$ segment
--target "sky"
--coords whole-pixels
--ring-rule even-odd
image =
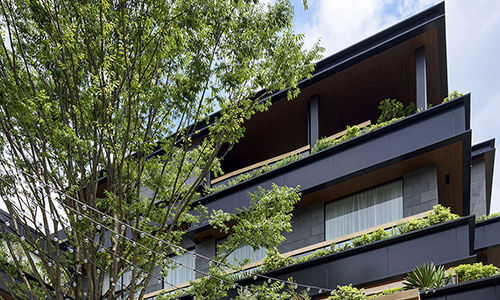
[[[447,0],[445,4],[448,71],[448,85],[449,91],[457,90],[462,93],[471,93],[471,124],[473,145],[496,137],[500,138],[500,47],[500,0]],[[308,0],[308,11],[303,10],[302,0],[291,0],[295,7],[295,31],[306,35],[305,44],[308,48],[321,38],[320,44],[325,48],[324,57],[331,55],[390,26],[440,2],[431,0]],[[500,212],[500,159],[497,155],[495,161],[491,213]]]

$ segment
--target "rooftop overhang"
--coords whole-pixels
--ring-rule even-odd
[[[446,47],[444,9],[443,2],[358,43],[317,63],[316,70],[311,78],[300,83],[301,94],[292,101],[286,101],[286,90],[272,95],[273,106],[268,111],[254,115],[245,125],[246,129],[245,136],[224,159],[223,166],[225,172],[229,172],[304,146],[308,144],[308,103],[312,96],[318,95],[320,99],[319,122],[320,136],[327,136],[343,130],[347,127],[369,120],[375,124],[380,114],[378,107],[380,101],[386,98],[396,99],[407,105],[412,102],[416,102],[416,65],[415,52],[417,48],[425,47],[427,78],[427,91],[428,103],[438,105],[448,93],[447,80]]]
[[[470,165],[471,161],[470,96],[466,95],[462,97],[440,105],[345,142],[269,172],[240,183],[217,193],[201,198],[199,202],[207,207],[209,211],[221,209],[228,212],[235,212],[235,209],[250,205],[249,192],[257,191],[259,187],[269,189],[273,183],[293,187],[301,185],[302,199],[299,203],[300,207],[308,206],[316,203],[330,201],[401,177],[406,173],[431,165],[437,165],[439,203],[451,207],[453,212],[468,216],[470,207]],[[188,230],[188,234],[196,243],[223,236],[206,223]]]

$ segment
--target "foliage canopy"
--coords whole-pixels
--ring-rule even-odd
[[[322,50],[317,43],[311,50],[303,50],[303,35],[292,32],[293,6],[286,0],[264,5],[251,0],[217,1],[194,0],[138,1],[91,1],[0,0],[1,37],[0,62],[0,193],[9,213],[13,218],[11,226],[0,225],[3,234],[14,233],[5,243],[24,249],[26,262],[10,255],[24,289],[18,292],[13,285],[11,293],[27,298],[44,298],[44,294],[62,300],[66,294],[83,300],[84,278],[88,279],[85,299],[143,298],[155,266],[169,254],[180,252],[175,246],[181,241],[186,224],[194,224],[208,218],[214,226],[226,230],[224,219],[261,233],[253,247],[275,247],[276,234],[289,228],[287,214],[291,213],[297,189],[275,187],[270,191],[258,191],[254,207],[240,213],[250,224],[239,223],[239,217],[207,211],[202,207],[192,207],[209,170],[218,171],[219,151],[224,144],[234,145],[243,137],[245,120],[270,106],[267,96],[279,90],[288,89],[288,98],[298,95],[298,82],[310,75]],[[252,225],[270,200],[280,203],[283,214],[266,210],[268,223],[260,229]],[[115,290],[115,285],[124,272],[131,273],[130,285]],[[30,280],[22,270],[26,263],[37,280]],[[229,249],[248,236],[235,236]],[[56,289],[52,290],[35,282],[46,282]],[[29,254],[38,251],[40,260],[33,259]],[[269,199],[259,206],[257,198]],[[62,240],[70,251],[62,251]],[[208,116],[220,107],[220,114]]]

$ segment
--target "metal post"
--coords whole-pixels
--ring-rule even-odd
[[[417,110],[425,110],[427,107],[427,97],[426,74],[426,63],[425,50],[425,46],[421,46],[415,50],[416,66],[416,94]]]
[[[309,123],[308,126],[309,130],[308,134],[309,140],[309,144],[313,147],[320,136],[319,119],[319,96],[320,95],[316,94],[311,97],[311,98],[308,104],[309,113],[308,118]]]

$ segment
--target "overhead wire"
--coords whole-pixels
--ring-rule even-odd
[[[196,252],[171,243],[163,240],[145,231],[130,225],[93,207],[88,205],[63,191],[48,185],[44,182],[30,174],[20,168],[5,161],[3,162],[15,168],[24,174],[34,179],[44,186],[47,186],[51,191],[70,199],[74,201],[80,205],[85,212],[88,208],[89,209],[100,215],[103,220],[109,219],[117,223],[122,228],[124,233],[127,228],[132,231],[133,230],[138,233],[143,237],[147,236],[160,244],[165,243],[170,247],[175,248],[180,252],[192,254],[194,258],[198,257],[209,261],[209,264],[214,263],[227,268],[240,272],[245,271],[243,268],[210,258]],[[133,240],[101,223],[95,219],[89,217],[85,214],[83,214],[62,201],[58,201],[58,204],[63,206],[75,213],[77,218],[84,217],[102,228],[106,228],[109,232],[119,236],[124,239],[158,255],[160,254],[159,252]],[[276,278],[257,273],[252,276],[255,281],[259,278],[263,279],[269,283],[273,281],[291,285],[296,288],[300,287],[305,288],[308,292],[312,289],[317,289],[319,293],[333,291],[332,289],[309,285],[302,284]],[[194,272],[207,276],[211,276],[211,275],[203,271],[188,266],[174,260],[171,260],[183,267],[189,268]],[[60,221],[63,225],[70,221],[66,221],[68,222]],[[225,279],[212,276],[213,277],[225,281]],[[47,213],[52,214],[52,213],[46,211]],[[228,281],[225,283],[232,283]]]

